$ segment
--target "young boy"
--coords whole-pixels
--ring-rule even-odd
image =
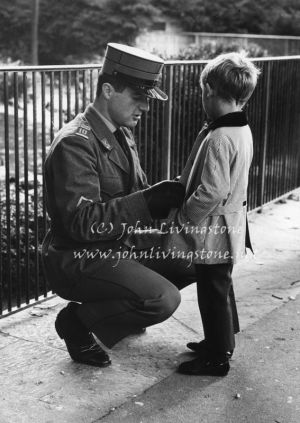
[[[196,270],[198,301],[204,332],[205,339],[200,342],[191,342],[186,345],[198,355],[194,360],[182,363],[178,371],[185,374],[226,376],[230,368],[229,361],[235,346],[234,334],[239,331],[239,327],[231,276],[233,266],[245,253],[245,246],[249,246],[250,241],[248,236],[246,214],[248,175],[253,153],[252,135],[243,108],[253,92],[260,72],[250,60],[237,53],[227,53],[219,56],[208,63],[201,74],[202,99],[203,107],[211,123],[199,133],[179,182],[186,186],[186,198],[184,204],[175,214],[172,225],[181,230],[169,230],[164,243],[165,249],[192,255]]]

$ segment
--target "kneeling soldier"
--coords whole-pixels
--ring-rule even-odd
[[[136,126],[142,114],[149,109],[149,98],[165,101],[168,96],[156,86],[164,63],[160,58],[137,49],[119,44],[108,44],[102,70],[99,76],[96,97],[93,103],[59,131],[52,144],[45,163],[46,203],[52,226],[43,243],[42,255],[45,274],[53,290],[61,297],[71,301],[58,315],[55,324],[58,335],[64,340],[71,357],[76,361],[97,366],[110,365],[110,358],[95,340],[93,333],[106,347],[111,348],[124,337],[142,330],[146,327],[163,321],[173,314],[180,302],[180,292],[167,278],[128,256],[129,249],[123,242],[125,226],[148,225],[154,219],[167,217],[170,209],[179,207],[183,201],[184,189],[178,182],[164,181],[150,187],[141,168],[134,139],[130,129]]]

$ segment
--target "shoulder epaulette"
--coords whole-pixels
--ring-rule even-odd
[[[89,132],[91,129],[86,120],[82,120],[76,130],[75,134],[80,136],[86,139],[90,138],[89,137]]]

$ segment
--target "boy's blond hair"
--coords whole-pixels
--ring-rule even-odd
[[[207,82],[211,88],[215,90],[216,94],[221,98],[228,101],[234,100],[238,103],[246,103],[251,96],[255,88],[260,71],[244,54],[233,52],[220,55],[213,59],[206,65],[201,74],[200,80],[202,88]]]

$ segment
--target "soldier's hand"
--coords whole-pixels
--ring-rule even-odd
[[[185,195],[185,188],[181,183],[173,181],[162,181],[143,191],[143,194],[147,203],[152,219],[162,219],[167,217],[171,209],[180,207],[182,205]]]

